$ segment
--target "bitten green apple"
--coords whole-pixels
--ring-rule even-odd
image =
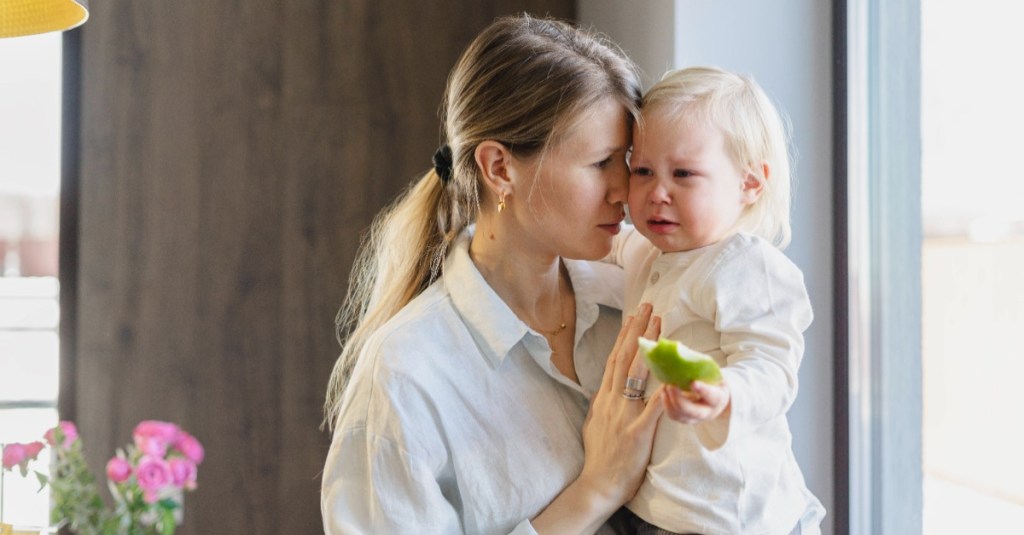
[[[665,383],[674,385],[684,390],[689,390],[692,382],[697,380],[710,384],[717,384],[722,382],[722,375],[719,367],[712,357],[689,348],[680,342],[663,338],[656,341],[640,337],[638,341],[639,346],[644,355],[650,369],[658,379]]]

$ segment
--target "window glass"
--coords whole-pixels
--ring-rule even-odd
[[[978,0],[970,2],[922,1],[922,208],[924,239],[922,254],[922,323],[924,530],[927,534],[1004,532],[1009,526],[1024,526],[1024,466],[1019,457],[1024,448],[1024,429],[1019,424],[1018,408],[1024,405],[1024,354],[1015,336],[1024,324],[1024,186],[1019,157],[1024,138],[1019,126],[1024,123],[1024,69],[1019,68],[1024,36],[1017,27],[1024,14],[1024,3],[998,0]]]
[[[59,216],[61,84],[61,33],[0,39],[0,162],[0,443],[36,441],[57,421],[56,405],[58,384],[58,328],[59,313],[57,263]],[[42,526],[48,523],[49,491],[39,492],[39,483],[33,475],[25,477],[15,472],[4,474],[1,501],[4,522],[20,526]],[[48,473],[48,458],[45,453],[31,467]]]

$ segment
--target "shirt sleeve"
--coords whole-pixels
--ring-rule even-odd
[[[716,328],[721,337],[720,346],[725,355],[727,365],[722,369],[723,379],[730,389],[731,403],[729,410],[716,420],[706,423],[701,431],[703,441],[710,442],[709,446],[720,446],[726,439],[742,436],[774,419],[783,417],[794,401],[798,391],[798,370],[804,350],[803,333],[811,323],[813,315],[801,272],[782,252],[767,244],[755,242],[752,246],[722,257],[701,289],[704,301],[711,308]]]
[[[322,512],[326,535],[370,533],[412,533],[453,534],[462,533],[459,515],[442,491],[431,470],[423,463],[419,462],[391,440],[369,434],[364,426],[342,431],[335,437],[325,470],[322,493]]]

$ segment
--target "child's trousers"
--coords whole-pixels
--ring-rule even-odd
[[[694,533],[680,534],[663,529],[648,523],[636,515],[625,507],[621,507],[608,521],[608,525],[616,535],[701,535]],[[800,535],[802,530],[799,522],[788,535]]]

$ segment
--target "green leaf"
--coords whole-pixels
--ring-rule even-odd
[[[161,524],[162,530],[161,535],[173,535],[175,531],[175,521],[173,513],[173,510],[164,510],[161,516]]]
[[[47,485],[49,481],[48,476],[37,471],[36,470],[35,474],[40,485],[39,491],[42,491]]]
[[[180,506],[176,501],[171,498],[163,498],[158,502],[159,506],[167,510],[172,511]]]

